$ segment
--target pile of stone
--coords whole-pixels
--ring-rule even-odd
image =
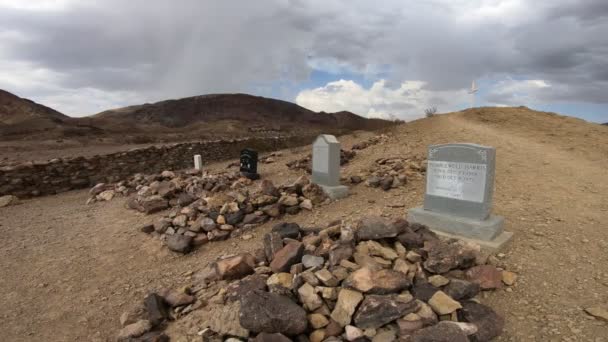
[[[269,180],[263,180],[259,182],[257,189],[251,189],[248,185],[254,185],[254,182],[246,178],[239,178],[228,187],[230,191],[197,195],[186,192],[178,195],[177,206],[167,215],[158,219],[154,223],[142,227],[142,231],[155,236],[164,241],[170,250],[182,253],[188,253],[194,247],[198,247],[210,241],[224,240],[230,237],[240,236],[271,219],[280,217],[285,214],[296,215],[302,210],[312,210],[314,206],[324,203],[328,199],[321,187],[309,181],[308,177],[302,176],[294,182],[277,187]],[[139,200],[138,203],[149,203],[149,196],[144,200]],[[161,195],[152,195],[153,198]]]
[[[372,137],[367,140],[357,143],[352,146],[352,150],[362,150],[374,145],[379,144],[381,144],[387,141],[388,141],[389,137],[385,134],[380,134],[382,135],[374,136]]]
[[[128,196],[132,194],[136,194],[128,203],[128,207],[148,214],[165,209],[171,206],[182,205],[188,202],[193,202],[195,198],[209,192],[216,192],[225,191],[232,183],[240,178],[239,172],[224,172],[215,174],[193,170],[188,170],[184,172],[176,172],[167,170],[157,174],[145,175],[140,173],[136,174],[125,180],[112,184],[100,183],[94,186],[89,192],[90,196],[87,201],[87,205],[99,201],[109,201],[118,196]]]
[[[306,171],[308,174],[312,173],[312,153],[302,158],[288,162],[286,165],[289,169],[293,170],[297,170],[301,169]],[[352,150],[348,150],[340,149],[340,164],[341,166],[346,164],[350,161],[356,156],[356,152]]]
[[[350,177],[350,182],[354,184],[358,184],[365,178],[365,185],[375,188],[380,188],[386,191],[403,186],[407,183],[408,179],[415,177],[421,178],[426,169],[426,161],[422,161],[406,158],[397,157],[393,158],[383,158],[376,160],[372,166],[367,171],[361,174]]]
[[[207,306],[197,318],[197,331],[186,333],[203,335],[203,341],[312,341],[410,341],[414,342],[489,341],[502,333],[504,319],[477,299],[480,292],[514,285],[516,274],[486,264],[477,245],[451,240],[441,240],[423,225],[411,224],[402,219],[391,221],[377,217],[366,217],[352,226],[338,221],[323,229],[301,227],[294,223],[277,224],[264,238],[264,246],[252,254],[246,253],[224,257],[210,264],[193,276],[193,287],[180,295],[188,300],[179,301],[164,294],[166,305],[174,308],[174,316],[183,316],[198,307]],[[142,329],[136,333],[148,333]],[[141,323],[145,327],[155,326]]]

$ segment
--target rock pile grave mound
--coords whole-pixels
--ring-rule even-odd
[[[192,286],[179,291],[162,290],[147,296],[142,307],[125,313],[120,338],[130,341],[149,341],[152,335],[159,341],[166,336],[162,331],[172,319],[169,330],[184,340],[201,335],[203,341],[331,341],[489,341],[501,334],[505,320],[477,299],[480,292],[514,285],[516,274],[486,264],[478,245],[451,240],[441,240],[425,226],[413,225],[402,219],[389,220],[378,217],[366,217],[353,224],[335,222],[323,229],[312,229],[292,223],[277,224],[265,237],[263,245],[254,252],[222,257],[194,274]],[[186,326],[193,327],[188,332],[181,329]]]

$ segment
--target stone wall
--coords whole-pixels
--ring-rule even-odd
[[[175,170],[193,168],[193,155],[198,154],[202,155],[204,163],[229,159],[238,160],[239,153],[242,149],[247,147],[262,151],[269,151],[310,144],[315,137],[309,136],[291,136],[289,137],[257,138],[181,143],[150,147],[103,155],[97,155],[90,157],[81,157],[54,159],[44,162],[29,162],[14,166],[0,167],[0,196],[12,194],[22,198],[36,196],[54,194],[75,189],[90,187],[101,182],[115,182],[137,173],[156,173],[165,170]]]

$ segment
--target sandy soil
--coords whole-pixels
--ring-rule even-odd
[[[506,330],[499,341],[608,341],[608,323],[596,320],[583,313],[583,308],[597,305],[608,306],[608,146],[608,128],[560,117],[548,116],[539,118],[543,124],[529,124],[524,116],[513,113],[480,116],[471,111],[417,121],[397,128],[387,143],[366,149],[344,168],[343,174],[350,175],[370,166],[380,156],[424,156],[427,144],[451,142],[473,142],[497,147],[495,212],[506,217],[508,230],[515,232],[515,238],[501,262],[520,275],[512,292],[502,291],[487,293],[481,299],[507,318]],[[119,315],[129,306],[142,300],[147,292],[165,286],[177,286],[188,283],[189,271],[196,271],[218,256],[240,250],[252,250],[260,244],[263,235],[277,220],[257,229],[254,239],[246,241],[236,239],[209,244],[187,256],[178,256],[161,247],[160,243],[137,230],[157,216],[146,216],[124,209],[124,198],[86,207],[87,191],[79,191],[29,200],[20,205],[0,209],[0,328],[5,341],[110,341],[119,329]],[[365,215],[403,216],[407,208],[420,205],[424,195],[424,179],[413,179],[405,187],[387,192],[360,185],[354,187],[349,198],[283,220],[309,225],[339,218],[354,220]],[[261,166],[261,175],[278,183],[287,179],[295,179],[300,173],[288,170],[283,164],[309,151],[305,147],[288,151],[273,164]],[[346,148],[370,135],[366,133],[355,137],[344,137],[340,140]],[[220,163],[210,167],[219,169],[228,163]],[[394,209],[388,205],[403,205]]]

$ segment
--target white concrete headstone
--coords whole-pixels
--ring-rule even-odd
[[[202,156],[200,155],[195,155],[194,158],[194,168],[197,170],[202,170]]]

